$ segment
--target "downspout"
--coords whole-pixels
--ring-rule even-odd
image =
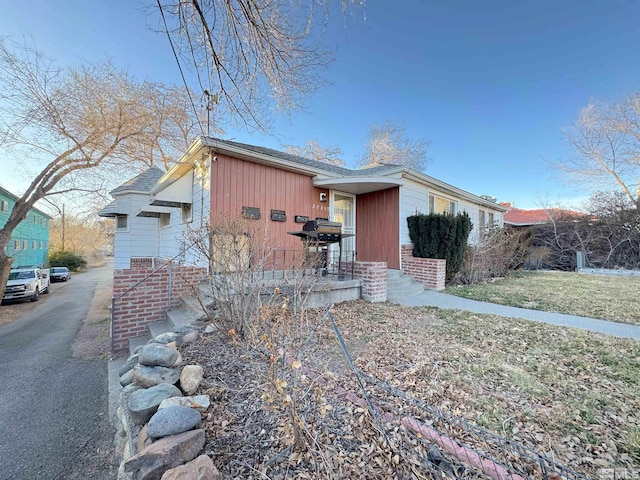
[[[171,298],[172,288],[173,272],[172,265],[173,267],[173,262],[171,261],[169,265],[169,271],[168,292],[168,305],[167,310],[171,310],[172,304]]]

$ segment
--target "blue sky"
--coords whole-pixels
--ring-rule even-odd
[[[283,144],[303,144],[314,138],[324,145],[340,145],[350,167],[362,153],[369,126],[390,120],[403,124],[409,137],[429,140],[431,161],[426,173],[471,192],[496,196],[499,201],[510,201],[520,208],[538,208],[543,203],[570,205],[589,193],[563,180],[550,164],[572,155],[563,133],[590,99],[615,102],[640,88],[640,2],[633,0],[540,0],[536,1],[494,0],[382,1],[368,0],[365,9],[345,24],[341,17],[328,27],[327,43],[336,49],[335,61],[324,73],[329,83],[309,98],[304,111],[275,121],[272,136],[228,130],[226,138],[281,149]],[[182,83],[166,38],[148,28],[157,25],[157,17],[145,14],[145,4],[120,0],[105,2],[35,0],[28,3],[0,0],[0,34],[19,41],[25,32],[32,35],[38,48],[64,65],[109,58],[141,78],[174,83]],[[1,173],[0,184],[19,193],[25,183],[17,175]],[[0,159],[0,171],[7,172],[6,159]]]

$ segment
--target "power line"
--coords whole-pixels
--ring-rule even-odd
[[[204,126],[203,126],[199,116],[185,78],[177,53],[170,35],[168,30],[168,26],[160,0],[157,0],[157,4],[159,8],[164,25],[166,34],[168,39],[178,67],[182,80],[197,121],[201,129],[202,135],[205,135]]]

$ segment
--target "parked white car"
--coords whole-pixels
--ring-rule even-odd
[[[10,300],[30,299],[31,302],[38,301],[40,294],[48,294],[50,290],[50,281],[48,269],[30,268],[11,269],[2,299],[3,301]]]

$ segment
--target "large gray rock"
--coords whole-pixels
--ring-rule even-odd
[[[159,344],[167,344],[173,342],[179,343],[181,341],[182,335],[181,333],[172,332],[168,332],[159,335],[154,338],[153,341]]]
[[[219,472],[214,465],[211,459],[206,455],[201,455],[194,460],[185,464],[166,471],[163,475],[161,480],[212,480],[219,477]]]
[[[121,385],[121,386],[125,387],[133,383],[133,370],[128,370],[121,376],[120,377],[119,381]]]
[[[183,345],[187,345],[195,342],[198,338],[198,333],[195,331],[191,331],[187,333],[182,337],[182,343]]]
[[[119,371],[119,377],[121,377],[126,373],[132,369],[138,362],[138,354],[133,354],[135,355],[130,356],[120,368]]]
[[[197,410],[203,413],[207,411],[210,405],[210,397],[207,395],[196,395],[198,396],[174,397],[168,398],[162,401],[159,406],[158,410],[174,406],[184,406],[192,408]]]
[[[153,367],[155,366],[172,367],[176,361],[178,354],[177,350],[158,344],[149,344],[144,346],[141,352],[140,351],[138,362],[142,365]]]
[[[149,420],[157,410],[161,402],[165,399],[176,396],[181,396],[181,391],[173,385],[165,384],[160,384],[149,388],[136,390],[130,395],[127,406],[131,417],[136,423],[143,424],[149,421]]]
[[[205,443],[205,435],[204,430],[193,430],[181,434],[163,438],[153,443],[137,454],[132,457],[124,463],[124,472],[139,472],[138,477],[139,480],[160,480],[163,474],[169,469],[176,467],[192,460],[197,456],[202,449]]]
[[[148,388],[160,384],[165,383],[173,385],[180,379],[180,372],[176,369],[159,366],[151,367],[138,364],[133,369],[133,381],[143,387]]]
[[[201,420],[201,414],[197,410],[183,406],[175,406],[156,411],[147,424],[147,433],[150,437],[159,438],[179,434],[193,429]]]
[[[188,395],[194,394],[199,386],[203,378],[203,368],[198,365],[186,365],[182,370],[180,376],[180,384],[182,391]]]

